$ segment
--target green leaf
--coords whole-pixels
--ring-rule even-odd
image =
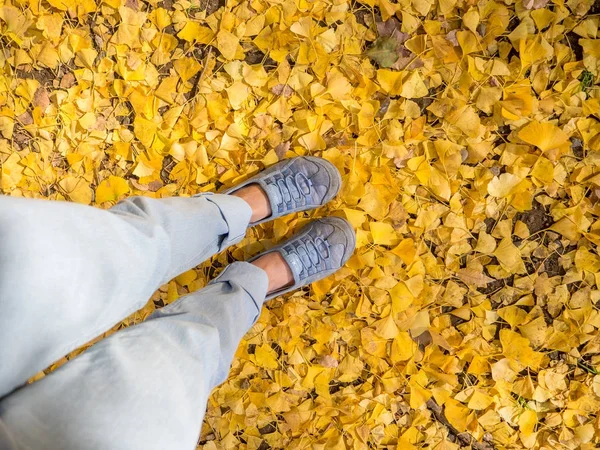
[[[365,54],[383,68],[391,68],[399,57],[397,49],[398,45],[397,40],[391,37],[379,37],[371,48]]]

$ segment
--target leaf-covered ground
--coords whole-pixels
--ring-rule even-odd
[[[599,5],[590,0],[548,1],[365,0],[362,4],[343,0],[156,1],[130,0],[16,0],[0,6],[0,189],[7,195],[68,200],[107,208],[125,195],[183,196],[231,185],[282,158],[305,154],[322,155],[343,171],[344,191],[327,208],[307,215],[287,217],[251,230],[240,246],[165,285],[144,308],[119,326],[140,322],[150,311],[202,286],[230,260],[245,259],[291,233],[312,216],[334,214],[347,217],[358,230],[357,253],[337,275],[291,295],[271,301],[239,347],[229,379],[212,395],[199,443],[203,449],[361,449],[472,448],[592,449],[600,443],[600,314],[600,259],[595,245],[600,241],[600,176]]]

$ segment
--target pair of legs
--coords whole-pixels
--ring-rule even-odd
[[[210,389],[225,379],[239,340],[256,319],[269,288],[267,272],[247,262],[234,263],[208,286],[154,313],[147,321],[113,334],[42,380],[10,393],[52,362],[103,332],[142,306],[159,286],[243,238],[253,211],[247,203],[236,196],[205,195],[190,199],[174,198],[159,200],[132,198],[107,211],[71,204],[0,197],[0,362],[0,396],[6,396],[0,403],[0,437],[0,448],[12,440],[15,449],[143,449],[147,448],[194,449]]]
[[[353,248],[353,242],[338,253],[335,239],[312,238],[309,233],[293,244],[300,252],[268,253],[250,263],[238,262],[230,265],[204,289],[188,295],[152,314],[145,322],[117,332],[37,382],[22,387],[26,380],[65,354],[82,345],[143,306],[157,287],[242,239],[249,224],[268,214],[243,195],[265,194],[251,186],[232,195],[205,194],[191,198],[148,199],[135,196],[106,211],[70,203],[0,197],[0,437],[0,449],[65,450],[78,449],[194,449],[197,440],[208,397],[213,387],[224,381],[240,339],[255,322],[268,292],[330,273],[346,261]],[[268,195],[271,217],[288,211],[272,199],[287,199],[284,185]],[[305,260],[305,241],[322,255]],[[337,264],[330,262],[335,254],[341,255]],[[332,238],[341,234],[327,231]],[[277,189],[265,184],[266,190]]]

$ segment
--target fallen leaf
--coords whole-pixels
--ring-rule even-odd
[[[110,202],[114,202],[120,199],[121,197],[130,192],[130,189],[128,183],[125,179],[111,175],[100,183],[96,190],[96,203]]]
[[[371,48],[366,51],[366,55],[378,64],[381,68],[391,68],[399,57],[398,50],[398,43],[397,39],[390,37],[380,37],[375,42]]]
[[[272,87],[271,90],[275,95],[282,95],[287,98],[289,98],[293,95],[294,91],[289,85],[285,84],[279,84]]]
[[[484,287],[491,282],[495,281],[483,273],[473,269],[464,268],[457,271],[457,276],[464,282],[469,285],[473,285],[477,287]]]
[[[34,107],[38,107],[44,112],[49,105],[50,101],[48,93],[45,88],[39,87],[36,91],[34,95],[33,102]]]

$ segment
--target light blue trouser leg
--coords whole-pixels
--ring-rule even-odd
[[[55,360],[104,331],[143,305],[157,287],[243,237],[251,214],[249,206],[239,198],[217,195],[204,195],[190,199],[182,198],[162,199],[132,198],[107,211],[73,204],[0,197],[0,396],[8,393]],[[189,437],[196,434],[210,388],[221,379],[238,341],[257,315],[267,284],[266,273],[248,264],[233,265],[218,282],[157,314],[148,322],[121,332],[95,346],[51,375],[6,397],[0,405],[0,437],[7,432],[24,448],[129,448],[175,448],[160,441],[178,435]],[[152,410],[158,416],[164,411],[191,413],[193,417],[177,418],[167,429],[159,430],[140,417],[149,417]],[[198,396],[173,408],[165,399],[179,399],[192,393]],[[195,423],[193,429],[172,434],[172,430],[182,423]],[[77,421],[82,429],[76,432],[68,426],[69,421]],[[125,425],[119,430],[107,408]],[[0,439],[0,450],[9,441]]]
[[[194,450],[198,437],[210,390],[226,378],[232,358],[240,340],[256,319],[267,292],[268,280],[264,271],[248,263],[234,263],[205,288],[189,295],[154,313],[143,323],[120,331],[95,345],[48,376],[15,392],[0,402],[0,418],[18,449],[47,450]],[[2,448],[2,432],[0,428],[0,448]]]
[[[191,198],[152,199],[134,196],[108,211],[72,203],[25,199],[0,196],[0,398],[62,356],[100,334],[144,305],[157,288],[182,272],[190,269],[244,236],[251,214],[251,208],[241,199],[231,196],[209,194]]]

